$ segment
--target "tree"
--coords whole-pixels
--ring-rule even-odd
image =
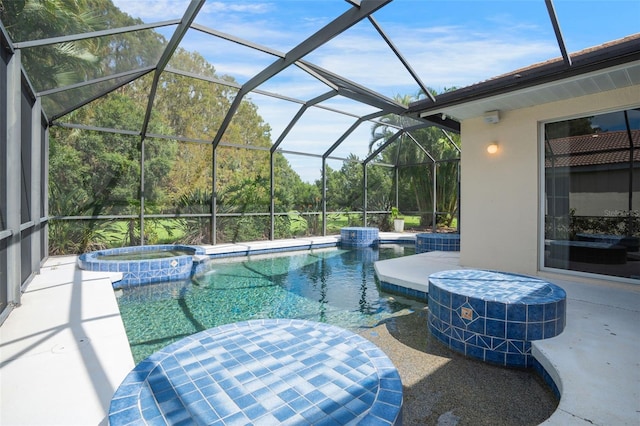
[[[100,18],[88,5],[87,0],[0,0],[0,17],[13,41],[35,40],[64,35],[81,33],[100,28]],[[23,54],[23,65],[37,90],[42,90],[79,81],[99,68],[99,62],[97,54],[97,45],[92,40],[83,40],[60,43],[50,46],[26,49]]]
[[[434,160],[436,165],[437,192],[435,197],[438,211],[446,211],[448,215],[440,218],[446,226],[450,226],[457,213],[457,180],[457,162],[440,162],[458,158],[459,153],[441,129],[434,127],[423,127],[403,135],[383,151],[377,161],[398,166],[399,184],[399,209],[406,211],[418,211],[421,216],[421,225],[428,225],[432,223],[433,200]],[[407,128],[418,122],[410,118],[392,114],[384,117],[372,127],[372,136],[369,147],[371,152],[390,138],[401,128]],[[395,96],[396,101],[407,105],[415,99],[410,96]],[[449,135],[455,142],[459,145],[459,135]]]
[[[94,218],[86,222],[79,245],[73,249],[84,251],[93,245],[105,223],[95,220],[101,215],[128,214],[139,214],[140,164],[140,137],[115,133],[75,130],[53,127],[50,133],[50,167],[49,174],[50,214],[57,216],[89,216]],[[124,95],[116,93],[92,103],[90,108],[82,108],[71,114],[70,120],[89,121],[100,127],[113,128],[121,126],[130,126],[138,122],[144,114],[143,108]],[[162,205],[167,197],[162,188],[174,161],[176,149],[176,141],[147,142],[145,165],[145,198],[150,205]],[[52,234],[69,238],[69,232],[60,231],[66,226],[75,226],[70,222],[66,224],[58,223],[52,225]],[[68,242],[51,238],[54,250],[65,246]],[[163,127],[153,128],[158,133],[167,132]],[[103,241],[101,245],[109,244]]]

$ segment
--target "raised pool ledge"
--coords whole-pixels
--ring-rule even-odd
[[[365,247],[374,246],[379,243],[379,229],[372,227],[345,227],[341,229],[340,245],[351,247]]]
[[[205,250],[199,246],[179,245],[149,245],[145,246],[135,246],[101,250],[83,254],[78,257],[78,265],[80,269],[93,271],[112,272],[120,272],[123,276],[122,280],[113,283],[113,288],[120,288],[125,286],[138,285],[167,281],[175,281],[189,278],[195,271],[201,259],[205,258]],[[152,258],[151,253],[163,252],[180,251],[185,253],[166,257]],[[132,259],[122,258],[107,259],[110,256],[125,256],[130,254]],[[149,258],[141,257],[146,253],[150,254]]]
[[[557,285],[533,277],[494,271],[462,269],[437,272],[429,276],[428,301],[428,326],[433,335],[451,349],[470,357],[494,364],[510,367],[534,367],[534,361],[531,354],[531,341],[555,337],[563,331],[566,323],[566,292]]]
[[[416,253],[421,253],[435,251],[460,251],[460,233],[420,233],[416,235]]]
[[[382,350],[363,337],[335,326],[310,321],[289,319],[270,319],[234,323],[196,333],[164,348],[137,365],[117,389],[110,404],[109,423],[113,425],[136,424],[217,424],[224,425],[241,424],[264,425],[291,424],[335,424],[400,425],[403,400],[402,384],[396,368]]]

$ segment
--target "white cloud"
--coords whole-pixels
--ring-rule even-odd
[[[148,23],[181,18],[189,5],[189,0],[112,0],[115,6],[124,12],[135,18],[139,18]]]
[[[214,2],[206,3],[203,7],[202,12],[207,13],[221,13],[236,12],[254,14],[264,14],[273,10],[274,8],[273,4],[269,3],[236,2],[230,3],[215,1]]]

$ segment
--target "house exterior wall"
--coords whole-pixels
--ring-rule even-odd
[[[636,86],[501,113],[500,122],[488,125],[481,116],[461,122],[461,143],[463,147],[461,157],[461,242],[460,262],[462,266],[501,270],[534,275],[539,271],[538,251],[541,206],[539,190],[540,184],[540,123],[584,116],[593,113],[600,113],[640,106],[640,86]],[[485,149],[490,142],[499,143],[499,151],[491,156]]]

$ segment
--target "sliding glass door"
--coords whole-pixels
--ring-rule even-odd
[[[544,267],[584,272],[640,280],[640,108],[544,124],[544,151],[545,155],[544,172],[545,209],[544,224]]]

